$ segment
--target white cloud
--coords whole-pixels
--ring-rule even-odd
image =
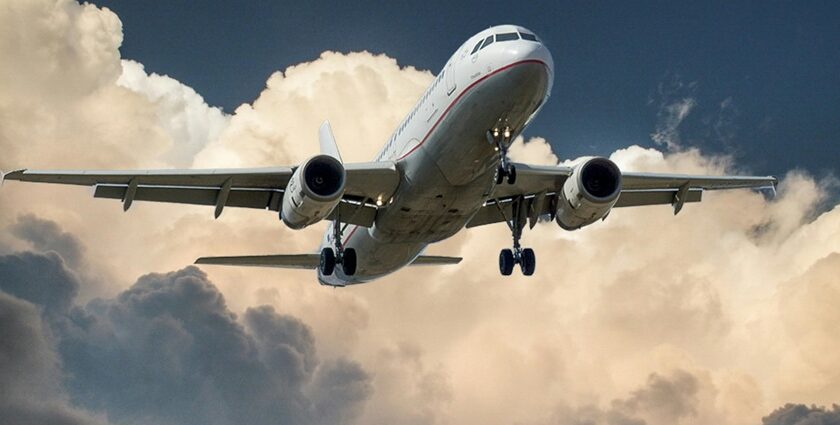
[[[372,374],[373,394],[359,422],[405,417],[442,423],[542,422],[562,405],[575,412],[587,407],[609,413],[612,401],[653,400],[648,389],[652,374],[677,383],[681,369],[698,381],[691,406],[696,415],[678,416],[684,423],[755,424],[762,415],[789,401],[826,403],[840,396],[840,378],[830,371],[832,356],[819,354],[836,351],[830,307],[839,272],[833,253],[840,252],[840,208],[814,213],[824,198],[824,184],[798,172],[786,176],[774,201],[748,191],[704,194],[704,203],[690,205],[676,218],[668,206],[615,210],[606,221],[570,234],[547,222],[526,233],[523,243],[538,250],[537,276],[501,278],[495,266],[498,250],[509,245],[511,236],[503,225],[469,230],[432,247],[430,252],[466,257],[459,267],[405,270],[368,285],[338,290],[320,287],[310,272],[227,268],[206,269],[236,312],[267,302],[309,324],[326,358],[344,356],[357,360]],[[229,117],[221,116],[190,89],[167,77],[146,74],[139,64],[119,61],[120,21],[109,11],[67,1],[21,1],[10,2],[10,14],[0,15],[0,53],[4,59],[0,67],[0,166],[102,167],[169,166],[225,167],[294,164],[317,152],[317,127],[323,119],[331,120],[342,152],[348,161],[368,161],[433,77],[431,73],[401,66],[383,54],[326,52],[317,59],[273,74],[255,102],[241,106]],[[230,209],[216,222],[207,208],[138,204],[126,215],[115,202],[89,200],[84,190],[8,184],[0,192],[0,226],[7,228],[20,214],[31,213],[54,220],[84,242],[91,269],[113,277],[109,296],[148,271],[176,270],[201,255],[309,252],[316,247],[323,225],[297,232],[284,228],[274,213]],[[697,104],[692,96],[683,94],[666,103],[656,133],[668,151],[631,146],[610,155],[623,169],[721,174],[737,168],[730,157],[711,157],[691,149],[673,150],[681,125]],[[557,164],[547,142],[537,138],[515,145],[512,156],[535,163]],[[661,404],[621,404],[624,414],[658,423],[677,417],[660,411]],[[0,242],[22,250],[25,245],[0,231]],[[64,79],[56,69],[72,69]],[[21,72],[8,63],[22,62]]]
[[[122,73],[116,84],[143,95],[154,106],[157,125],[165,131],[173,141],[169,152],[164,154],[164,158],[168,163],[178,167],[189,167],[197,153],[216,140],[229,123],[229,118],[218,107],[211,107],[191,88],[165,75],[147,74],[142,64],[129,60],[122,60]]]

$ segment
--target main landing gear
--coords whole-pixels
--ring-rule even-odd
[[[530,248],[521,248],[520,241],[523,231],[528,219],[527,209],[528,207],[523,196],[513,200],[511,204],[512,217],[508,218],[505,213],[504,208],[496,204],[502,214],[512,233],[513,243],[513,249],[504,249],[500,252],[499,259],[499,267],[501,274],[507,276],[512,274],[513,269],[516,264],[520,265],[523,275],[530,276],[534,274],[536,265],[536,260],[534,251]]]
[[[511,131],[509,127],[505,127],[501,130],[497,128],[488,131],[486,135],[488,142],[494,145],[497,152],[499,152],[500,160],[496,175],[496,184],[501,184],[506,178],[508,184],[514,184],[516,180],[516,169],[509,159],[508,154],[508,150],[512,142],[511,137]]]
[[[340,220],[335,220],[333,224],[333,231],[334,247],[326,247],[321,250],[319,268],[322,274],[326,276],[332,275],[337,264],[341,265],[343,273],[347,276],[351,276],[355,274],[357,265],[357,257],[355,249],[351,248],[344,248],[342,240],[342,228]]]

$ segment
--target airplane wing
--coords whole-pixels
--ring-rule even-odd
[[[122,200],[125,211],[136,201],[146,201],[215,206],[217,218],[224,207],[241,207],[279,211],[284,191],[294,171],[292,167],[240,169],[104,171],[94,170],[17,170],[1,176],[4,180],[89,186],[93,188],[93,197]],[[400,176],[393,162],[346,163],[346,185],[345,192],[339,207],[342,221],[366,227],[371,227],[377,209],[374,199],[390,199],[399,184]]]
[[[710,176],[677,174],[622,172],[622,183],[621,192],[614,208],[650,205],[673,205],[676,214],[685,202],[701,202],[703,191],[746,188],[775,190],[777,180],[773,177],[735,176]],[[517,176],[515,185],[499,184],[490,198],[467,225],[467,228],[506,221],[506,217],[511,217],[513,201],[522,196],[528,203],[529,220],[532,228],[540,216],[552,214],[556,209],[557,196],[565,181],[572,174],[573,168],[564,166],[531,166],[524,164],[515,164]]]
[[[194,264],[266,267],[296,269],[318,269],[320,261],[320,254],[293,254],[291,255],[272,255],[250,256],[214,257],[203,257],[196,260]],[[421,255],[413,261],[410,265],[414,266],[425,265],[452,265],[461,263],[462,257],[431,256],[425,256]]]

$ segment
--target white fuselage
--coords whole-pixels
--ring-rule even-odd
[[[549,96],[553,82],[553,59],[542,42],[522,38],[496,41],[473,53],[478,43],[492,35],[516,33],[534,34],[523,27],[504,25],[487,29],[471,37],[452,56],[434,81],[396,130],[375,159],[379,161],[394,161],[401,175],[400,184],[392,199],[384,200],[372,228],[344,224],[343,239],[345,247],[355,249],[358,257],[356,274],[345,276],[338,267],[331,276],[318,275],[321,284],[341,286],[369,281],[396,271],[412,262],[430,244],[450,237],[462,229],[493,192],[496,170],[500,160],[499,154],[486,137],[489,129],[509,127],[513,138],[520,134]],[[323,237],[322,246],[333,246],[332,224]]]

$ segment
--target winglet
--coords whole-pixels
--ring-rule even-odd
[[[330,125],[328,121],[324,121],[319,128],[319,138],[321,154],[332,156],[342,162],[343,162],[340,155],[335,138]]]
[[[20,170],[16,170],[5,173],[0,170],[0,186],[2,186],[5,181],[5,180],[9,179],[10,180],[17,180],[19,175],[26,171],[26,169],[18,169]]]

